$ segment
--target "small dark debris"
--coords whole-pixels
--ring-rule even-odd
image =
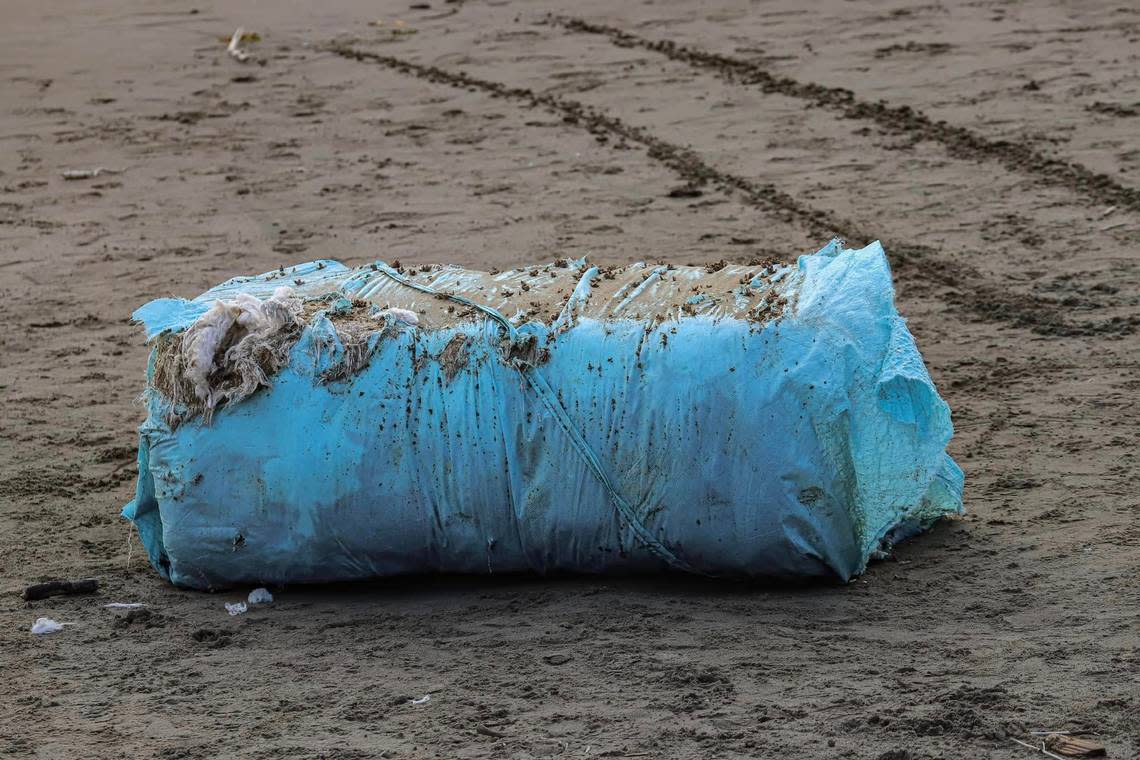
[[[684,185],[678,186],[671,189],[666,195],[671,198],[695,198],[703,196],[704,192],[694,184],[690,183]]]
[[[72,581],[64,580],[55,580],[29,586],[23,591],[22,598],[26,601],[33,601],[56,595],[68,595],[94,593],[98,590],[98,580],[92,578]]]

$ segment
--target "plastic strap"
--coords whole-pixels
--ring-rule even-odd
[[[574,424],[544,376],[534,366],[520,362],[515,365],[526,379],[529,385],[562,427],[585,462],[606,491],[619,513],[641,542],[671,566],[688,573],[701,574],[676,555],[653,535],[638,518],[634,509],[616,488],[596,455],[581,432]],[[432,296],[447,299],[482,312],[505,330],[512,342],[518,342],[520,334],[507,318],[494,308],[481,304],[459,295],[443,292],[408,279],[384,264],[376,263],[376,270],[402,285]]]

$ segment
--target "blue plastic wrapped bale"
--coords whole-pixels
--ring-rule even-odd
[[[879,243],[854,251],[836,242],[792,265],[594,267],[576,260],[489,274],[444,265],[403,271],[380,262],[354,269],[326,260],[228,281],[193,300],[160,299],[135,312],[153,346],[148,371],[148,417],[141,428],[137,493],[123,514],[135,523],[155,569],[178,585],[207,590],[235,585],[338,581],[422,573],[619,573],[673,570],[732,578],[853,578],[876,552],[961,509],[962,472],[945,452],[952,433],[949,408],[937,394],[904,321],[895,310],[889,265]]]

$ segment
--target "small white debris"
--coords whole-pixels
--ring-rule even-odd
[[[236,616],[247,612],[248,608],[245,602],[238,602],[234,603],[225,603],[225,608],[230,616]]]
[[[130,603],[112,602],[104,605],[105,608],[116,609],[137,609],[146,606],[142,603]]]
[[[64,624],[58,622],[49,618],[43,617],[39,617],[31,627],[31,633],[35,635],[43,635],[57,632],[63,629]]]
[[[250,57],[249,54],[239,48],[238,46],[244,34],[244,30],[239,27],[234,33],[227,47],[227,53],[236,60],[243,63],[248,61]]]
[[[248,604],[252,606],[262,604],[271,604],[274,599],[272,593],[265,588],[264,587],[255,589],[248,594]]]
[[[409,704],[416,705],[420,705],[429,702],[431,698],[430,694],[420,697],[411,699]]]
[[[379,319],[387,316],[395,320],[406,324],[412,326],[418,325],[418,317],[416,313],[407,309],[395,308],[387,308],[376,313],[375,318]]]
[[[95,178],[105,174],[115,174],[120,173],[116,170],[108,169],[104,167],[98,167],[93,169],[74,169],[64,170],[60,175],[66,180],[78,180]]]

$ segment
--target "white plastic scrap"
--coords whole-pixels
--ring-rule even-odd
[[[65,625],[56,621],[46,617],[39,617],[31,627],[31,633],[35,635],[41,635],[53,633],[60,631]]]
[[[380,311],[375,314],[375,318],[378,319],[385,317],[390,317],[397,321],[413,326],[418,325],[418,317],[416,313],[407,309],[397,308],[388,308]]]
[[[246,613],[248,608],[245,602],[227,603],[224,604],[229,616],[235,616]]]
[[[74,169],[64,170],[60,175],[66,180],[79,180],[99,177],[103,174],[114,174],[119,172],[103,167],[98,167],[93,169]]]
[[[104,605],[105,608],[116,609],[138,609],[146,606],[142,603],[130,603],[112,602]]]
[[[409,704],[416,705],[420,705],[429,702],[431,698],[430,694],[420,697],[411,699]]]
[[[238,46],[244,34],[244,30],[239,27],[234,33],[227,47],[227,53],[236,60],[243,63],[248,61],[250,57],[249,54],[239,48]]]
[[[271,604],[273,601],[273,594],[263,587],[255,589],[248,594],[248,605]]]

